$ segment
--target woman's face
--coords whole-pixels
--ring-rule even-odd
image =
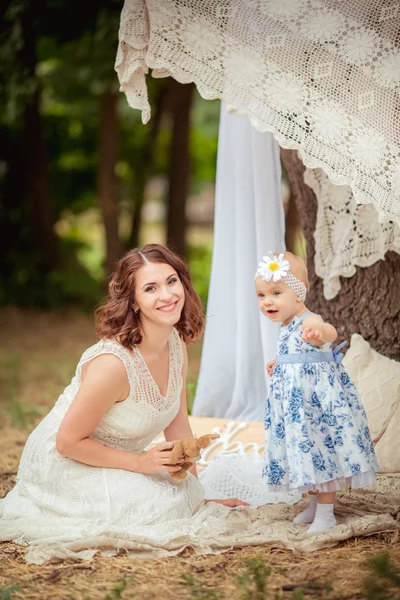
[[[146,320],[153,323],[173,326],[179,321],[185,300],[185,290],[174,268],[168,264],[164,263],[155,263],[151,262],[144,265],[137,271],[136,278],[135,299],[136,303],[135,308],[139,309],[142,323]]]

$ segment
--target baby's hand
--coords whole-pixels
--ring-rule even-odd
[[[315,345],[321,345],[325,343],[322,329],[315,327],[305,327],[302,333],[302,337],[305,341]]]
[[[269,376],[272,377],[274,369],[276,364],[276,360],[274,360],[269,362],[268,362],[266,366],[266,369]]]

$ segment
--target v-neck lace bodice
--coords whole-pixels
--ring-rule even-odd
[[[172,344],[168,343],[168,374],[167,389],[165,395],[162,394],[160,389],[152,374],[151,373],[149,368],[144,358],[142,353],[138,347],[135,347],[135,351],[138,355],[139,359],[145,367],[149,375],[149,377],[154,386],[156,390],[159,394],[162,399],[167,399],[169,394],[171,377],[171,367],[172,363],[171,356],[171,345]]]
[[[113,405],[102,417],[91,437],[115,448],[135,452],[140,452],[167,427],[176,415],[179,409],[180,394],[182,387],[182,370],[184,358],[182,343],[177,330],[173,329],[169,342],[169,374],[168,389],[166,395],[162,395],[141,354],[136,347],[132,352],[113,340],[103,339],[85,351],[78,365],[75,377],[59,398],[53,410],[46,419],[55,419],[60,420],[73,400],[80,386],[82,369],[85,364],[101,354],[112,354],[118,357],[123,363],[126,370],[130,388],[129,396],[123,401]]]

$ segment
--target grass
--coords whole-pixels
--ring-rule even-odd
[[[22,362],[22,357],[18,354],[3,357],[0,361],[0,397],[5,399],[0,407],[3,417],[8,414],[11,421],[11,425],[17,427],[24,427],[35,421],[37,417],[42,415],[41,411],[37,406],[30,404],[24,404],[19,401],[19,385]]]
[[[16,354],[17,355],[5,355],[0,362],[0,397],[7,398],[11,402],[17,399],[19,373],[22,360],[20,355]]]
[[[112,589],[104,598],[104,600],[115,600],[133,598],[132,591],[133,590],[129,590],[134,581],[130,578],[129,580],[123,579],[115,585],[114,585]],[[125,595],[124,592],[128,590],[130,591],[129,595]]]
[[[365,579],[363,584],[365,595],[365,600],[398,600],[400,597],[400,565],[395,565],[392,561],[388,552],[370,557],[366,562],[366,566],[371,573]]]
[[[19,585],[14,584],[14,585],[9,586],[0,590],[0,599],[3,600],[12,600],[13,598],[13,593],[18,591],[22,591]]]
[[[267,588],[267,581],[271,573],[271,568],[264,563],[258,556],[255,556],[246,562],[246,571],[237,578],[237,583],[242,591],[241,600],[264,600]]]

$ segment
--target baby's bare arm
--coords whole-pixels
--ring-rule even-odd
[[[324,322],[322,318],[316,315],[312,315],[305,318],[303,322],[302,332],[302,336],[304,340],[314,345],[321,345],[334,342],[337,338],[337,331],[331,324]]]

